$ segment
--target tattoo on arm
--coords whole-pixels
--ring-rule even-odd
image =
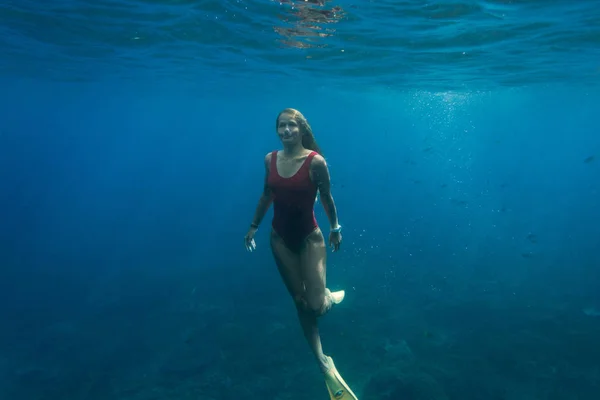
[[[323,206],[332,227],[338,225],[337,212],[331,192],[330,174],[325,160],[320,156],[315,162],[313,173],[315,178],[315,182],[318,188]]]

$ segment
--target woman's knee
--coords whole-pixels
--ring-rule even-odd
[[[297,311],[306,311],[309,309],[308,306],[307,302],[304,296],[302,295],[295,295],[294,297],[294,301],[297,309],[299,310]]]
[[[312,313],[318,317],[324,314],[328,311],[329,305],[326,297],[324,292],[318,291],[320,292],[309,294],[307,293],[305,301],[307,311]]]
[[[309,313],[314,315],[318,317],[319,316],[323,315],[326,311],[325,301],[317,298],[304,296],[295,296],[294,300],[296,305],[297,310],[301,313]]]

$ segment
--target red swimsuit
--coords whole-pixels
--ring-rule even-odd
[[[313,151],[309,154],[296,174],[288,178],[281,177],[277,170],[277,151],[274,151],[271,156],[269,177],[267,182],[273,195],[274,215],[272,222],[272,228],[284,241],[289,249],[295,252],[300,251],[307,236],[314,231],[317,226],[314,210],[317,188],[310,178],[309,170],[312,159],[317,153]]]

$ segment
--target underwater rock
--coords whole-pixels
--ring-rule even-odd
[[[416,360],[414,355],[412,351],[405,340],[398,340],[386,339],[383,346],[383,352],[386,359],[386,363],[390,366],[390,363],[395,363],[395,366],[409,366],[414,364]]]
[[[376,373],[371,377],[363,392],[363,400],[449,400],[443,389],[435,379],[429,375],[418,371],[403,372],[392,369],[387,369]]]

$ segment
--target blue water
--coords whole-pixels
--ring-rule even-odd
[[[269,79],[315,79],[319,83],[365,88],[374,85],[410,90],[417,88],[435,91],[454,89],[481,90],[500,86],[519,87],[525,85],[563,82],[576,85],[598,83],[600,68],[600,13],[595,0],[569,1],[388,1],[233,1],[70,1],[8,0],[0,6],[2,26],[2,70],[14,75],[63,81],[79,81],[156,79],[180,82],[207,83],[233,77],[246,80]]]
[[[270,211],[257,232],[257,252],[246,253],[242,242],[262,189],[264,154],[280,146],[273,128],[278,111],[295,106],[307,117],[331,170],[333,194],[344,230],[340,253],[328,253],[327,286],[346,290],[347,298],[320,321],[324,349],[361,400],[598,400],[600,393],[600,138],[598,134],[600,53],[600,9],[594,1],[385,2],[157,1],[18,1],[0,3],[0,400],[327,399],[326,387],[301,333],[294,307],[277,273],[269,246]],[[325,232],[328,221],[319,202],[315,213]]]

